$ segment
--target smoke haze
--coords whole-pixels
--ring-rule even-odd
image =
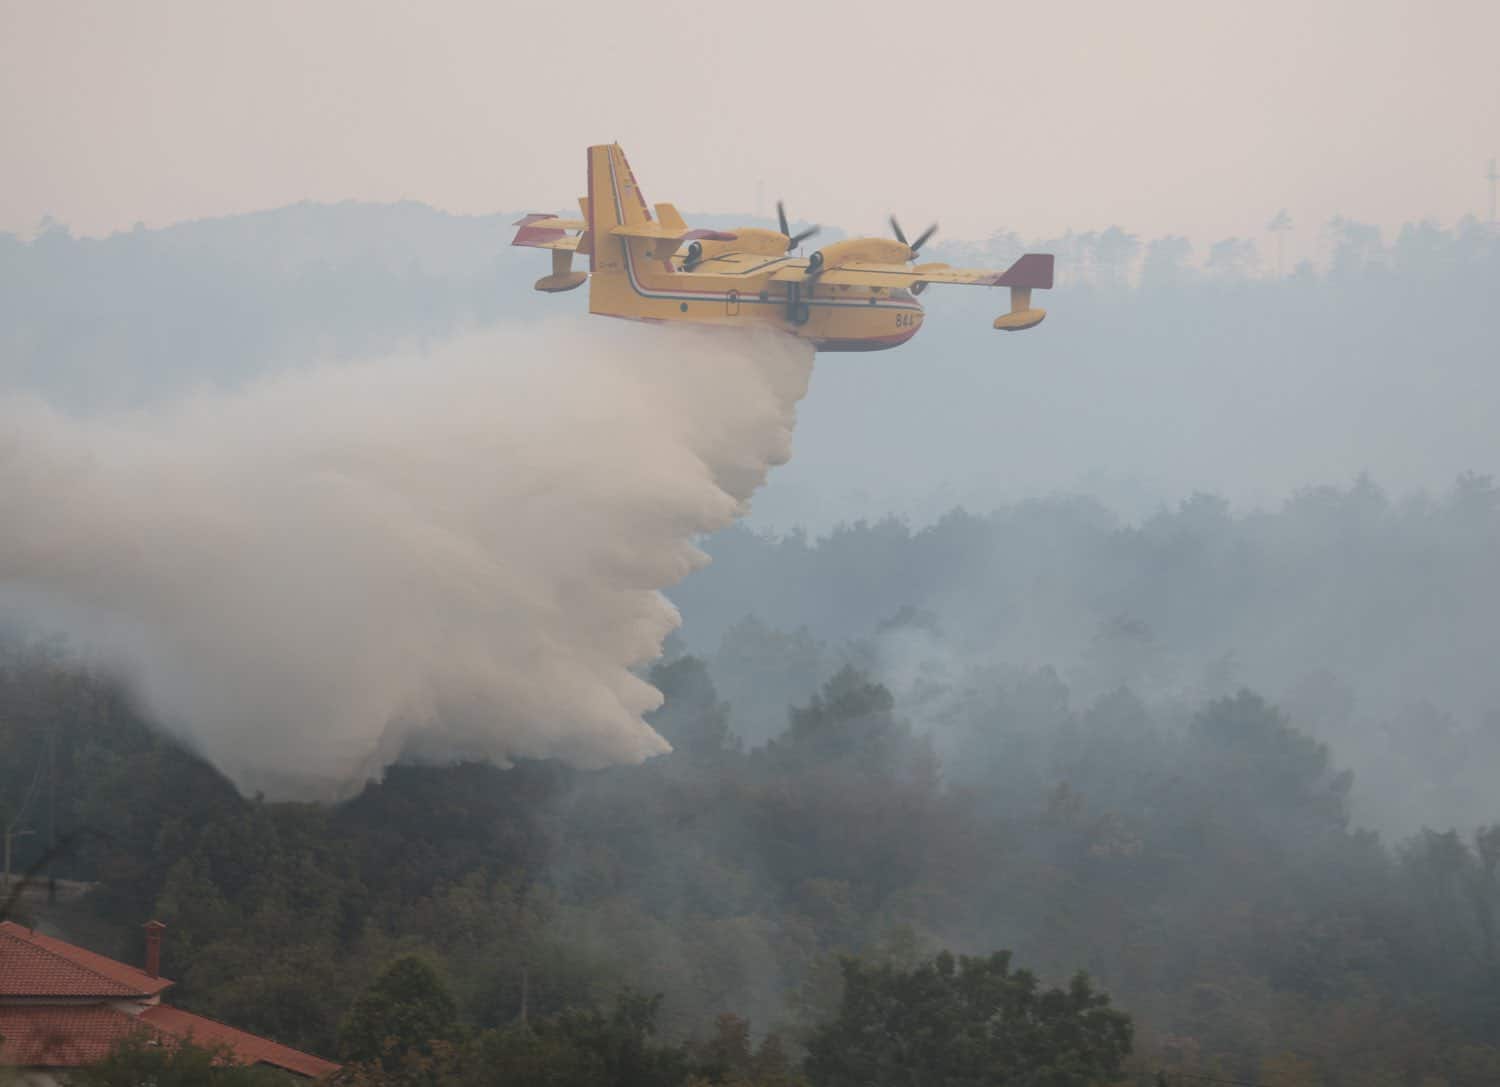
[[[639,761],[669,748],[641,719],[661,696],[630,669],[655,657],[679,615],[659,593],[705,561],[693,540],[738,518],[770,467],[789,457],[794,407],[807,390],[812,353],[791,338],[619,327],[562,325],[461,337],[433,351],[308,369],[127,414],[79,420],[28,396],[0,398],[0,502],[10,515],[0,550],[0,604],[66,631],[89,650],[129,669],[149,706],[246,788],[340,783],[413,750],[489,758],[555,757],[583,767]]]

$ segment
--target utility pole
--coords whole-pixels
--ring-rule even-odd
[[[15,823],[13,822],[4,828],[4,876],[3,889],[8,894],[11,887],[12,840],[35,832],[30,829],[14,830]]]
[[[11,886],[12,840],[35,832],[31,829],[17,829],[26,818],[32,802],[36,797],[42,773],[42,760],[39,756],[30,784],[21,800],[19,807],[12,813],[7,811],[3,817],[3,825],[0,829],[3,842],[5,890],[9,893]]]
[[[56,852],[55,795],[55,740],[57,724],[55,717],[48,730],[47,752],[48,768],[48,850],[47,857],[48,901],[50,905],[56,902],[56,884],[52,868],[53,858]]]

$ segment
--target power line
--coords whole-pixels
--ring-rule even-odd
[[[46,757],[46,753],[44,749],[39,755],[30,783],[19,807],[10,820],[10,826],[17,825],[24,819],[37,792],[42,775],[42,771]]]
[[[19,806],[14,813],[8,813],[8,818],[0,829],[0,835],[3,835],[3,878],[6,891],[10,891],[12,840],[35,832],[20,827],[32,803],[36,797],[47,755],[45,750],[39,755],[32,778]]]
[[[48,791],[47,797],[48,839],[47,859],[48,903],[56,903],[56,884],[51,861],[58,854],[57,846],[55,808],[55,743],[58,720],[55,714],[50,722],[47,737]]]

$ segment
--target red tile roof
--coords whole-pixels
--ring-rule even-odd
[[[266,1064],[314,1079],[337,1071],[340,1065],[191,1013],[157,1003],[135,1015],[119,1010],[112,1002],[145,1002],[173,984],[168,978],[152,978],[144,971],[11,922],[0,922],[0,1066],[75,1067],[99,1061],[133,1031],[148,1031],[162,1039],[191,1040],[198,1045],[227,1047],[240,1064]]]
[[[206,1047],[223,1046],[231,1052],[234,1062],[246,1065],[265,1064],[313,1079],[339,1071],[337,1064],[179,1009],[157,1004],[136,1017],[107,1004],[64,1004],[60,1005],[0,1005],[0,1066],[69,1068],[95,1063],[105,1058],[123,1040],[137,1031],[146,1031],[165,1041],[171,1039]]]
[[[145,971],[34,931],[13,922],[0,922],[0,997],[59,997],[142,998],[155,995],[173,984],[169,979],[149,976]]]
[[[115,1045],[132,1033],[146,1028],[134,1017],[105,1004],[80,1005],[0,1005],[0,1066],[47,1067],[75,1067],[96,1062],[107,1056]]]
[[[228,1046],[242,1064],[264,1063],[312,1078],[329,1075],[340,1068],[337,1064],[206,1018],[164,1005],[159,1005],[146,1010],[140,1018],[151,1026],[182,1040],[191,1039],[195,1045],[206,1046],[219,1045]]]

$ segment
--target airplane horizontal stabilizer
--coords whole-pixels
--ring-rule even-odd
[[[584,231],[588,225],[580,220],[561,219],[550,215],[532,213],[515,222],[519,229],[511,244],[517,246],[541,248],[574,250],[578,248],[580,235],[568,234],[569,231]]]

